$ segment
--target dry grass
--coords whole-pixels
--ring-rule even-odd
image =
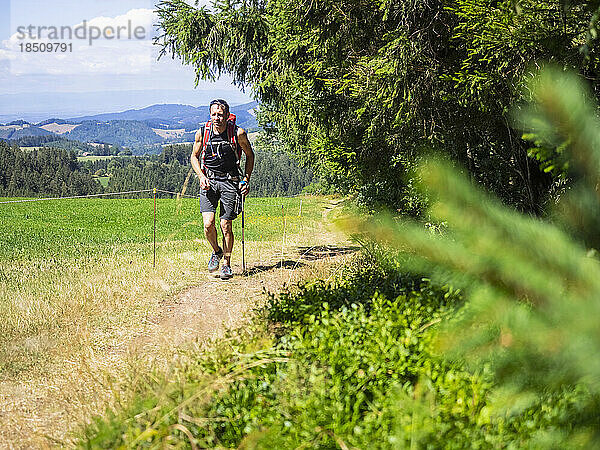
[[[4,367],[0,380],[0,447],[22,448],[70,445],[69,432],[119,397],[114,387],[136,382],[140,375],[159,366],[165,368],[177,354],[177,346],[187,341],[208,342],[226,328],[242,325],[252,309],[265,299],[264,291],[273,291],[302,279],[330,274],[340,267],[340,258],[307,262],[301,255],[307,248],[344,241],[343,237],[333,233],[322,224],[302,226],[301,232],[272,242],[246,242],[246,259],[251,275],[247,277],[238,276],[226,283],[209,279],[204,269],[210,251],[203,239],[192,242],[177,241],[160,244],[156,269],[146,260],[136,258],[136,249],[64,267],[48,262],[34,262],[16,267],[0,267],[19,281],[9,285],[0,280],[0,303],[3,307],[1,329],[7,332],[0,348],[0,363]],[[233,257],[234,272],[241,273],[241,244],[237,242]]]
[[[205,251],[178,253],[173,247],[154,269],[144,261],[104,258],[89,266],[51,270],[39,278],[35,283],[31,280],[19,285],[18,291],[3,292],[2,303],[8,307],[3,312],[5,328],[12,331],[11,341],[5,340],[1,356],[3,368],[0,389],[0,445],[36,446],[46,441],[42,436],[50,429],[67,425],[63,422],[73,406],[88,404],[97,394],[95,374],[103,373],[105,368],[124,362],[128,343],[147,326],[147,318],[160,309],[160,301],[194,279],[194,263]],[[21,334],[14,333],[22,323]]]

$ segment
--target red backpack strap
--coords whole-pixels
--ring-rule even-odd
[[[237,133],[236,118],[235,114],[230,113],[227,123],[227,133],[229,142],[230,142],[236,156],[238,164],[241,157],[237,143],[238,143],[237,137]]]
[[[204,173],[205,171],[205,164],[204,162],[205,158],[206,150],[210,137],[211,125],[212,127],[211,121],[209,121],[205,124],[202,145],[201,160],[200,158],[201,168]]]

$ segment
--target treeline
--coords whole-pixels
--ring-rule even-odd
[[[86,155],[97,156],[131,156],[132,151],[124,148],[117,144],[109,144],[100,142],[96,145],[89,144],[85,142],[78,141],[61,136],[52,135],[48,136],[27,136],[16,139],[9,139],[7,142],[18,145],[21,147],[43,147],[58,148],[76,152],[78,156]]]
[[[198,195],[200,187],[198,180],[189,162],[192,146],[180,144],[165,147],[160,155],[142,157],[120,158],[82,163],[87,170],[99,176],[110,176],[107,192],[148,189],[155,187],[173,192],[183,192],[185,185],[185,194]],[[311,170],[302,169],[296,161],[275,144],[262,143],[255,146],[255,166],[251,179],[249,196],[289,196],[299,194],[315,180]]]
[[[86,152],[92,154],[98,150],[95,146],[82,142],[68,139],[62,136],[57,136],[53,134],[52,135],[36,136],[26,136],[15,139],[10,139],[6,141],[10,144],[13,144],[22,147],[46,147],[57,148],[72,151],[79,153],[84,153]]]
[[[121,147],[117,144],[98,143],[97,145],[94,145],[79,141],[66,138],[62,136],[50,135],[42,136],[26,136],[15,139],[4,140],[10,144],[17,145],[21,147],[43,147],[61,149],[76,152],[77,156],[87,155],[96,156],[128,156],[132,155],[132,151]]]
[[[145,123],[141,121],[125,120],[113,120],[106,122],[91,121],[84,121],[70,132],[66,134],[72,139],[88,141],[111,142],[123,146],[127,146],[162,143],[163,139],[159,136]]]
[[[94,161],[91,165],[92,169],[96,169],[94,173],[101,175],[98,171],[105,167],[105,175],[109,177],[107,192],[118,192],[132,190],[140,190],[156,188],[173,192],[182,192],[184,184],[190,170],[189,159],[190,150],[183,145],[165,147],[160,155],[156,155],[141,157],[114,158],[109,160]],[[198,195],[198,187],[193,183],[189,183],[189,188],[185,193],[191,195]]]
[[[176,145],[166,146],[161,154],[141,157],[123,156],[100,160],[86,160],[78,161],[75,152],[57,148],[47,147],[26,151],[0,140],[0,196],[64,196],[151,189],[156,188],[173,192],[183,192],[185,185],[185,193],[198,196],[200,187],[197,178],[191,169],[189,159],[191,152],[191,145]],[[295,160],[271,143],[268,148],[257,147],[255,168],[251,181],[251,196],[288,196],[298,194],[314,180],[311,170],[302,170]],[[103,188],[99,181],[100,177],[109,177],[107,188]]]
[[[10,197],[19,196],[64,196],[93,194],[102,192],[103,188],[89,173],[81,169],[78,163],[74,152],[61,149],[43,148],[25,152],[17,146],[12,146],[0,140],[0,196]]]
[[[301,167],[297,159],[289,153],[285,151],[283,143],[263,133],[259,136],[254,144],[255,158],[255,164],[250,183],[251,190],[249,195],[258,197],[271,196],[286,196],[299,194],[308,187],[314,185],[317,180],[310,167]]]

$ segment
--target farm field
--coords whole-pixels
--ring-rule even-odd
[[[102,186],[103,188],[107,188],[109,181],[110,177],[108,176],[102,176],[98,177],[93,177],[97,179]]]
[[[86,257],[107,252],[114,252],[117,245],[140,245],[142,250],[146,247],[147,257],[151,255],[154,209],[152,198],[138,199],[76,199],[68,201],[54,200],[36,202],[3,204],[0,208],[0,261],[29,260],[36,258],[68,259],[79,256]],[[251,198],[246,203],[245,237],[249,240],[268,240],[282,233],[284,221],[288,233],[295,233],[308,221],[318,219],[320,213],[315,198]],[[196,239],[201,231],[201,218],[197,199],[157,199],[156,240],[162,242]],[[241,233],[241,220],[236,220],[233,225],[237,233]],[[0,199],[0,201],[10,201],[15,199]]]
[[[115,156],[101,156],[90,155],[86,156],[81,156],[77,157],[78,162],[88,161],[92,161],[107,160],[115,158]]]
[[[94,354],[121,347],[147,326],[147,318],[160,314],[160,305],[187,286],[193,286],[206,278],[205,265],[210,251],[204,239],[198,201],[194,199],[157,198],[156,242],[157,267],[153,268],[153,198],[135,199],[79,199],[0,204],[0,398],[5,404],[0,410],[0,429],[11,430],[11,425],[3,422],[19,415],[10,407],[14,386],[29,386],[33,391],[50,373],[65,372],[65,361],[72,361],[90,352]],[[247,262],[282,254],[282,244],[307,243],[319,230],[323,199],[312,197],[297,198],[251,198],[246,203],[245,237]],[[237,241],[232,259],[234,272],[241,273],[241,219],[234,222]],[[4,439],[14,440],[0,433],[0,447]],[[5,198],[0,201],[16,200]]]

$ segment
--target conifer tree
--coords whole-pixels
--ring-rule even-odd
[[[553,224],[520,214],[485,194],[446,162],[432,161],[423,165],[419,172],[424,185],[435,200],[430,212],[432,219],[443,226],[443,233],[424,230],[421,224],[384,219],[377,224],[362,224],[376,240],[400,252],[398,258],[403,266],[422,273],[429,273],[444,283],[450,281],[466,290],[468,301],[459,319],[450,323],[442,341],[445,354],[467,360],[477,369],[488,363],[494,371],[499,388],[496,404],[512,410],[523,410],[535,400],[551,392],[584,390],[578,406],[583,415],[573,420],[573,436],[600,444],[600,337],[597,319],[600,315],[600,262],[596,249],[599,242],[600,199],[597,194],[600,177],[600,123],[586,93],[575,75],[549,70],[539,76],[532,88],[537,104],[520,116],[522,123],[550,146],[557,142],[570,142],[564,151],[577,184],[560,200]]]

